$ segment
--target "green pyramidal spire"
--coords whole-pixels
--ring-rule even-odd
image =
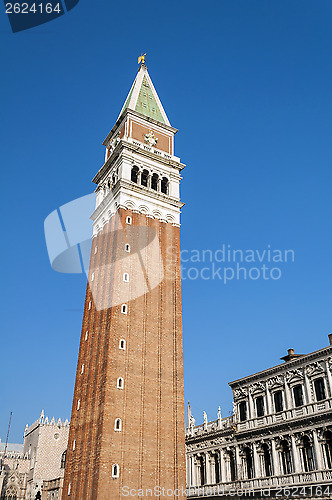
[[[146,65],[142,63],[139,68],[138,73],[132,86],[122,109],[119,116],[120,117],[124,110],[127,108],[134,110],[144,115],[154,119],[164,124],[170,125],[170,123],[165,112],[148,72]]]

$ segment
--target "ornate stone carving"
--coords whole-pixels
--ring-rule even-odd
[[[291,440],[289,435],[280,435],[273,438],[275,439],[276,447],[279,451],[281,449],[281,445],[282,441],[286,441],[290,447],[291,445]]]
[[[151,146],[156,146],[157,142],[158,142],[158,138],[156,137],[155,136],[152,130],[150,130],[148,134],[145,134],[145,142]]]
[[[284,376],[282,375],[276,375],[278,376],[273,377],[268,380],[268,386],[269,388],[282,387],[284,383]]]
[[[303,380],[304,378],[304,371],[301,367],[301,369],[295,369],[288,371],[288,373],[286,375],[286,380],[288,383],[293,382],[299,380]]]
[[[317,361],[311,364],[306,367],[306,371],[308,375],[309,376],[310,376],[323,373],[325,371],[324,368],[320,362]]]
[[[257,382],[255,383],[249,387],[249,392],[252,394],[260,393],[265,391],[265,385],[261,382]]]
[[[248,395],[248,390],[249,389],[245,388],[234,389],[234,396],[235,400],[239,399]]]
[[[306,431],[305,431],[294,433],[295,442],[297,446],[301,446],[303,442],[303,439],[306,435],[309,439],[309,441],[312,445],[313,439],[312,431],[308,430]]]
[[[109,143],[108,150],[109,148],[109,152],[111,155],[116,146],[120,141],[119,134],[117,134]]]
[[[208,419],[207,414],[204,410],[203,412],[203,416],[204,424],[207,425],[208,423]]]

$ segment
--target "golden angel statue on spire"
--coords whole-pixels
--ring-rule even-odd
[[[141,54],[138,58],[138,64],[145,64],[145,59],[146,53],[143,54],[142,52]]]

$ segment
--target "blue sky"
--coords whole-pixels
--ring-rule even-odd
[[[207,3],[186,1],[148,4],[81,0],[77,7],[63,17],[29,31],[12,34],[2,6],[1,16],[2,68],[1,137],[3,242],[1,246],[2,270],[0,437],[5,441],[9,412],[14,411],[10,442],[21,442],[25,424],[37,419],[42,408],[49,417],[70,418],[70,414],[85,290],[85,276],[57,274],[50,267],[43,232],[43,221],[54,208],[93,191],[92,178],[104,161],[103,140],[113,126],[136,73],[139,52],[147,52],[147,67],[172,124],[179,129],[176,139],[176,153],[186,164],[181,189],[184,206],[182,217],[182,249],[219,249],[223,244],[240,249],[294,249],[296,261],[281,264],[282,274],[280,280],[232,280],[225,285],[219,280],[183,280],[183,303],[185,390],[198,423],[204,409],[212,420],[220,404],[225,417],[230,413],[232,397],[227,382],[276,364],[289,347],[303,353],[323,348],[332,329],[331,304],[331,253],[332,75],[332,5],[330,1],[256,0],[224,0]]]

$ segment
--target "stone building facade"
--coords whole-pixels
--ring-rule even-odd
[[[332,335],[329,335],[330,345],[320,350],[304,355],[295,354],[293,349],[289,349],[288,354],[283,359],[284,363],[230,383],[234,399],[234,411],[230,417],[222,418],[219,409],[217,420],[209,422],[205,413],[203,424],[196,426],[189,407],[186,437],[187,485],[189,489],[189,497],[208,497],[220,493],[224,498],[245,495],[257,497],[284,498],[290,496],[324,498],[332,498]]]
[[[0,449],[0,456],[2,460],[2,465],[0,477],[0,498],[7,500],[59,500],[61,496],[69,429],[69,420],[62,421],[53,419],[49,420],[42,412],[38,420],[30,426],[26,426],[24,433],[24,444],[8,445],[5,457],[1,456],[1,445]]]
[[[29,468],[29,462],[23,454],[23,444],[17,444],[7,443],[6,452],[5,454],[5,443],[0,443],[0,460],[1,464],[0,471],[0,499],[13,500],[25,500],[27,483],[27,475]]]

